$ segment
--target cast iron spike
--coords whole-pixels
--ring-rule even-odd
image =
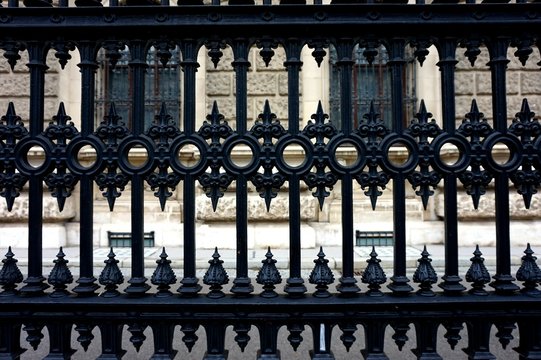
[[[395,332],[392,336],[393,339],[399,350],[402,351],[402,349],[405,344],[409,339],[408,335],[407,337],[407,332],[409,331],[410,327],[408,323],[406,322],[395,322],[397,323],[392,323],[391,325]]]
[[[108,255],[108,259],[103,262],[106,264],[99,277],[99,283],[105,286],[105,292],[102,293],[101,296],[106,297],[114,297],[119,295],[118,286],[124,282],[124,278],[118,266],[119,260],[115,259],[115,255],[112,246]]]
[[[506,349],[508,344],[515,338],[512,334],[512,333],[516,328],[516,327],[513,321],[502,321],[500,322],[496,322],[495,325],[498,330],[496,333],[496,337],[498,337],[499,341],[504,349]]]
[[[243,353],[245,349],[250,339],[251,339],[248,333],[250,331],[251,325],[243,322],[239,322],[241,323],[236,323],[232,329],[236,332],[236,336],[234,338],[235,342],[237,343]]]
[[[215,299],[222,297],[226,295],[222,292],[222,285],[228,284],[229,280],[228,276],[223,266],[224,261],[220,259],[217,247],[215,247],[215,251],[213,255],[212,254],[212,259],[208,261],[210,265],[206,273],[203,278],[203,283],[210,286],[210,291],[207,295],[207,297]]]
[[[19,292],[15,289],[17,288],[17,284],[23,281],[23,276],[20,270],[17,265],[18,260],[14,258],[14,254],[11,249],[11,246],[9,246],[5,257],[2,261],[3,265],[0,271],[0,285],[2,285],[3,292],[0,295],[1,296],[8,296],[15,295]]]
[[[140,349],[146,339],[146,336],[144,335],[144,331],[146,327],[147,326],[143,326],[138,323],[134,323],[130,324],[127,330],[131,333],[129,340],[134,346],[136,350],[138,353]]]
[[[431,263],[432,260],[429,258],[430,254],[426,251],[426,245],[425,245],[421,254],[421,258],[418,259],[419,264],[413,276],[413,281],[420,284],[419,286],[420,288],[417,292],[418,295],[425,296],[435,296],[434,292],[431,290],[432,284],[436,283],[438,279],[435,271]]]
[[[382,284],[384,284],[387,280],[386,275],[383,270],[380,264],[381,260],[377,258],[378,255],[375,250],[374,245],[370,254],[370,258],[366,261],[368,264],[362,275],[361,280],[363,283],[368,284],[369,292],[368,290],[367,295],[372,296],[381,296],[384,294],[379,290]]]
[[[67,265],[68,260],[64,259],[65,255],[61,246],[58,255],[57,253],[57,258],[52,262],[55,264],[51,271],[49,276],[48,281],[53,287],[53,292],[49,295],[52,297],[63,297],[69,295],[69,292],[65,289],[67,288],[67,284],[71,284],[73,281],[73,277]]]
[[[296,352],[303,339],[301,335],[305,328],[306,327],[302,324],[298,323],[292,323],[287,325],[287,328],[290,334],[288,335],[287,339]]]
[[[522,262],[520,267],[517,271],[516,276],[517,280],[523,282],[523,287],[520,292],[533,296],[539,296],[541,293],[537,288],[537,283],[541,282],[541,271],[539,267],[536,262],[537,257],[533,256],[534,253],[531,247],[529,242],[524,252],[525,255],[521,258]]]
[[[317,253],[318,258],[313,261],[315,264],[313,269],[309,276],[309,282],[316,285],[316,290],[313,294],[314,298],[315,297],[323,298],[332,296],[328,290],[328,285],[333,283],[335,279],[331,269],[328,267],[329,260],[325,259],[325,255],[323,251],[321,245],[318,255]]]
[[[181,330],[184,334],[182,338],[182,340],[185,344],[188,350],[188,352],[191,352],[194,346],[198,339],[196,332],[199,327],[199,325],[195,325],[191,323],[187,323],[182,325]]]
[[[461,321],[448,321],[448,322],[444,322],[443,324],[444,328],[445,326],[446,332],[444,336],[447,340],[447,341],[451,348],[452,349],[454,350],[456,346],[461,339],[460,333],[464,327]]]
[[[266,298],[276,297],[278,294],[274,291],[275,285],[281,283],[282,281],[281,275],[275,265],[277,261],[274,259],[269,246],[266,255],[265,254],[266,259],[262,260],[262,264],[263,264],[256,277],[256,283],[263,285],[263,292],[259,295]]]
[[[87,351],[89,346],[94,338],[94,336],[92,333],[94,326],[84,323],[83,323],[76,324],[75,330],[80,334],[77,338],[77,341],[80,343],[83,348],[85,352]]]
[[[206,46],[209,51],[208,52],[209,57],[210,57],[215,69],[216,69],[219,63],[219,62],[223,55],[222,49],[225,49],[226,45],[223,41],[212,40],[207,42]]]
[[[355,342],[357,338],[353,335],[357,331],[357,327],[355,323],[349,322],[345,322],[347,323],[341,323],[340,322],[339,327],[342,332],[340,336],[340,340],[341,340],[345,347],[348,353],[351,347]]]
[[[31,346],[36,351],[38,347],[44,337],[43,332],[42,334],[43,325],[35,323],[29,323],[24,325],[23,329],[27,334],[26,340]]]
[[[474,257],[470,258],[471,263],[470,267],[465,276],[467,282],[472,283],[472,287],[469,291],[470,294],[483,296],[488,294],[484,288],[485,284],[490,283],[490,275],[484,264],[484,259],[478,245],[476,245],[476,249],[473,253]]]
[[[156,260],[157,266],[151,278],[151,283],[157,286],[158,291],[154,296],[161,297],[171,296],[172,294],[169,290],[171,285],[175,283],[177,279],[171,266],[171,260],[167,259],[168,255],[165,251],[165,247],[163,247],[160,259]]]

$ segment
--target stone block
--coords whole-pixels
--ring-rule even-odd
[[[278,82],[278,91],[279,95],[286,96],[287,96],[289,92],[288,87],[288,77],[287,73],[279,73]],[[303,90],[302,81],[302,76],[300,76],[299,79],[299,95],[302,95],[302,88]]]
[[[5,249],[9,246],[16,248],[27,248],[29,239],[27,224],[2,224],[2,235],[0,238],[0,248]],[[65,246],[67,237],[66,234],[66,228],[64,224],[58,223],[60,224],[45,224],[42,228],[42,233],[43,237],[42,246],[43,249],[57,249],[61,246]]]
[[[468,71],[456,72],[455,87],[455,91],[457,95],[468,95],[470,96],[474,94],[474,83],[473,78],[475,73]]]
[[[226,72],[222,73],[212,72],[208,72],[206,76],[206,90],[208,96],[213,96],[217,95],[224,96],[230,95],[232,91],[232,74]]]
[[[43,206],[43,218],[44,222],[65,222],[75,217],[76,214],[75,201],[72,197],[67,198],[62,212],[60,212],[58,208],[57,199],[49,195],[47,188],[44,189]],[[15,199],[11,212],[7,211],[7,206],[4,200],[0,201],[0,213],[3,214],[0,220],[3,223],[26,223],[28,219],[28,211],[30,204],[29,198],[27,193],[23,192],[20,196]]]
[[[541,81],[539,81],[538,70],[534,73],[530,72],[522,72],[520,78],[520,86],[521,94],[528,95],[533,94],[537,95],[541,93]]]
[[[253,114],[254,119],[258,117],[261,112],[262,114],[264,107],[265,101],[268,100],[270,105],[271,110],[277,117],[280,121],[283,127],[287,129],[288,125],[287,123],[288,115],[288,102],[287,98],[283,97],[263,98],[259,97],[254,99],[254,105],[255,111]],[[299,119],[303,118],[302,117],[302,107],[300,110]]]
[[[233,69],[232,63],[234,60],[234,56],[231,47],[227,46],[226,48],[221,50],[223,54],[218,63],[216,68],[214,68],[214,64],[209,56],[207,56],[206,61],[206,68],[208,72],[220,71],[232,71]],[[204,48],[200,51],[206,51],[208,54],[208,49]]]
[[[258,194],[248,195],[248,221],[289,221],[289,202],[287,194],[282,193],[272,200],[269,211],[267,212],[265,201]],[[235,194],[228,193],[219,199],[216,211],[213,211],[210,199],[204,194],[197,197],[196,219],[206,222],[224,222],[236,220],[236,199]],[[301,196],[300,202],[301,218],[304,221],[315,221],[317,218],[317,200],[310,195]]]
[[[253,62],[255,65],[254,67],[256,71],[267,70],[281,71],[285,71],[284,62],[286,61],[286,57],[285,50],[280,45],[275,49],[273,49],[274,53],[275,53],[271,59],[267,67],[264,61],[260,54],[261,49],[257,48],[252,48],[250,54],[252,56]]]
[[[275,73],[265,72],[250,72],[248,75],[247,87],[248,95],[275,95],[277,92],[277,76]],[[235,95],[236,93],[236,87],[235,89]]]

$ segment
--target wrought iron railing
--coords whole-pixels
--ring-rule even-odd
[[[76,0],[76,8],[61,0],[55,8],[47,0],[27,0],[21,8],[18,1],[11,0],[0,11],[0,46],[12,68],[26,51],[30,76],[28,128],[10,104],[0,124],[0,190],[10,210],[24,186],[28,186],[28,274],[22,274],[11,251],[6,254],[0,276],[3,291],[0,300],[0,354],[9,358],[21,354],[20,332],[25,330],[30,346],[37,347],[47,326],[51,357],[70,357],[72,325],[79,334],[80,345],[86,349],[93,339],[92,328],[100,328],[103,357],[121,358],[123,325],[128,325],[135,347],[141,346],[143,328],[152,327],[155,358],[173,357],[174,327],[180,325],[187,347],[193,346],[197,327],[205,327],[209,359],[226,358],[224,339],[226,327],[232,325],[237,333],[236,342],[244,349],[252,325],[260,331],[260,358],[279,358],[276,339],[279,329],[285,325],[291,333],[290,342],[298,345],[300,332],[308,325],[314,334],[313,358],[330,358],[331,328],[342,330],[341,342],[349,349],[358,324],[365,328],[364,358],[384,358],[385,328],[393,327],[399,348],[405,343],[410,325],[416,327],[416,357],[436,359],[437,327],[445,326],[447,341],[454,347],[463,328],[467,327],[468,357],[490,359],[490,329],[496,325],[500,342],[505,346],[517,325],[520,337],[517,351],[524,360],[541,357],[541,313],[537,288],[541,274],[529,245],[517,274],[511,272],[509,198],[511,182],[519,191],[527,208],[539,185],[541,129],[525,98],[521,109],[508,109],[506,86],[507,52],[512,46],[523,65],[539,43],[541,5],[537,3],[489,4],[347,4],[305,4],[236,6],[246,1],[231,1],[229,6],[202,5],[197,1],[181,1],[178,6],[120,6],[113,0],[105,7],[95,0]],[[270,250],[255,279],[248,276],[247,185],[252,183],[268,206],[287,180],[289,196],[289,272],[284,288]],[[342,267],[339,275],[331,273],[322,250],[308,279],[301,276],[300,184],[304,181],[322,205],[334,186],[341,186],[342,216]],[[203,279],[197,278],[195,202],[196,183],[200,184],[214,207],[234,181],[236,186],[236,274],[226,274],[217,250]],[[354,273],[353,183],[360,184],[375,208],[381,191],[392,182],[394,251],[391,275],[388,280],[374,251],[361,277]],[[444,184],[445,212],[445,269],[441,279],[436,276],[425,251],[414,274],[406,273],[406,214],[405,191],[409,182],[425,206],[437,185]],[[144,276],[144,184],[152,186],[163,207],[172,189],[181,186],[183,194],[183,269],[173,269],[164,250],[151,279]],[[392,127],[386,127],[372,110],[355,129],[352,124],[352,52],[356,44],[373,51],[383,44],[387,49],[392,80]],[[488,273],[478,248],[467,273],[460,273],[458,249],[457,184],[462,183],[476,205],[491,181],[495,181],[496,273]],[[93,201],[95,183],[112,207],[126,185],[131,185],[131,273],[126,287],[112,249],[103,269],[93,267]],[[267,103],[254,127],[247,127],[247,93],[248,51],[254,44],[267,61],[278,44],[285,48],[288,79],[288,120],[280,122],[272,115],[272,103]],[[80,273],[75,283],[61,250],[49,275],[43,273],[43,196],[55,196],[60,210],[76,185],[80,191]],[[340,78],[341,118],[329,120],[321,103],[303,129],[299,122],[299,82],[302,47],[311,47],[314,61],[321,62],[330,43],[336,48]],[[154,45],[162,61],[167,64],[172,46],[181,48],[183,76],[182,125],[170,118],[164,106],[152,127],[144,129],[146,50]],[[112,56],[125,46],[129,47],[132,88],[132,127],[128,129],[112,107],[98,127],[94,127],[96,54],[103,47]],[[212,61],[219,62],[224,45],[233,48],[236,79],[236,113],[222,115],[217,102],[202,127],[196,128],[196,77],[198,52],[206,50]],[[402,88],[405,46],[413,46],[417,60],[423,62],[431,45],[435,45],[441,77],[442,117],[440,127],[421,102],[417,115],[404,126]],[[482,46],[488,48],[492,87],[492,107],[491,126],[473,100],[461,126],[455,127],[455,53],[461,49],[473,64]],[[61,103],[51,123],[44,127],[44,93],[47,54],[52,51],[62,64],[71,60],[70,51],[80,54],[81,109],[80,128],[76,128]],[[185,145],[197,146],[201,159],[195,164],[185,164],[177,154]],[[288,146],[301,147],[305,154],[303,163],[293,166],[283,156]],[[252,152],[250,163],[241,166],[232,160],[231,153],[241,145]],[[343,165],[335,154],[346,145],[358,156],[354,163]],[[404,146],[408,157],[401,164],[389,160],[389,148]],[[444,161],[441,149],[451,143],[461,154],[455,162]],[[81,149],[91,148],[98,156],[89,167],[77,159]],[[38,147],[45,155],[42,165],[30,164],[28,153]],[[493,147],[505,147],[510,154],[507,162],[494,161]],[[146,153],[146,163],[130,163],[129,154],[135,148]],[[227,118],[236,118],[236,128],[229,127]],[[312,297],[305,283],[317,287]],[[125,5],[141,5],[147,2],[127,1]],[[223,291],[231,276],[232,289]],[[183,274],[178,282],[174,271]]]

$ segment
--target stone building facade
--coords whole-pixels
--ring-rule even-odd
[[[287,128],[287,73],[284,68],[285,52],[278,46],[268,66],[259,55],[259,49],[254,47],[248,56],[251,65],[248,77],[248,119],[253,123],[262,111],[267,99],[274,114]],[[197,103],[198,125],[202,124],[215,101],[231,127],[235,129],[235,74],[232,66],[233,56],[230,48],[223,49],[223,55],[216,68],[202,47],[199,56],[200,66],[197,77]],[[306,248],[341,243],[340,211],[340,187],[338,183],[320,210],[317,200],[305,185],[301,196],[302,246]],[[267,211],[264,201],[254,189],[250,187],[248,200],[249,222],[249,247],[255,248],[288,246],[288,198],[286,192],[279,193]],[[200,190],[197,200],[197,244],[199,248],[235,247],[235,183],[232,184],[213,212],[210,199]],[[457,99],[456,116],[458,126],[470,110],[472,98],[476,100],[479,110],[491,121],[491,91],[487,52],[483,50],[474,68],[459,49],[455,86]],[[45,125],[55,115],[61,101],[77,127],[80,108],[80,91],[77,53],[71,52],[73,58],[62,70],[52,52],[48,57],[49,70],[46,76]],[[408,243],[412,244],[443,243],[443,183],[439,183],[425,210],[411,186],[407,186]],[[490,190],[481,198],[479,208],[474,210],[471,198],[463,190],[458,194],[460,242],[466,244],[493,245],[495,240],[494,213],[494,197]],[[182,244],[182,193],[180,185],[161,212],[158,200],[149,188],[146,194],[145,211],[145,231],[155,231],[156,246],[169,246]],[[328,55],[319,67],[311,56],[311,49],[306,47],[303,52],[300,86],[301,91],[300,128],[305,126],[321,101],[325,110],[329,109],[330,87]],[[44,246],[54,247],[77,244],[79,239],[78,210],[81,205],[75,190],[60,213],[55,199],[49,195],[44,197]],[[541,104],[541,85],[535,60],[523,66],[510,49],[509,55],[508,92],[508,116],[510,121],[520,109],[523,98],[528,98],[531,110],[535,112]],[[96,187],[94,204],[95,220],[95,246],[108,246],[107,231],[130,231],[130,190],[128,185],[111,212],[107,202]],[[357,230],[392,231],[392,184],[390,182],[372,211],[370,200],[356,183],[354,217]],[[0,62],[0,109],[7,109],[8,103],[13,101],[17,114],[24,120],[28,119],[29,74],[23,57],[12,71],[5,60]],[[539,198],[534,196],[530,209],[525,210],[520,195],[513,191],[510,202],[512,240],[515,244],[523,246],[541,230],[541,211]],[[417,101],[424,99],[428,110],[441,125],[441,98],[439,92],[439,74],[435,49],[431,48],[431,53],[422,67],[416,66],[415,88]],[[24,192],[16,200],[12,211],[8,212],[5,203],[0,201],[0,221],[4,223],[0,246],[26,246],[27,196]],[[341,149],[342,161],[353,161],[356,155],[346,149]],[[291,149],[287,155],[293,161],[303,158],[302,151]],[[43,154],[38,148],[27,155],[38,164]],[[251,156],[246,150],[236,149],[233,156],[240,158]],[[197,156],[196,151],[186,150],[183,156],[189,161]],[[398,158],[405,156],[403,149],[393,149],[393,154]],[[92,152],[82,153],[83,161],[92,161]],[[507,156],[504,146],[497,155],[503,159]],[[447,155],[451,158],[456,157],[456,152],[452,148]]]

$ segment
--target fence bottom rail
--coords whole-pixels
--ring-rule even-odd
[[[202,295],[187,298],[180,296],[158,297],[148,294],[135,298],[124,294],[113,298],[68,296],[60,299],[48,296],[28,297],[18,295],[3,297],[0,312],[0,358],[19,358],[25,351],[32,352],[48,341],[48,358],[71,358],[74,353],[85,353],[94,342],[101,343],[100,349],[93,348],[100,358],[122,358],[130,345],[137,351],[146,346],[150,358],[174,358],[177,354],[192,357],[189,353],[195,346],[204,347],[203,359],[227,359],[229,351],[244,349],[258,337],[257,349],[252,358],[265,359],[280,359],[281,346],[290,346],[295,350],[307,339],[312,338],[307,357],[314,359],[334,359],[332,348],[339,346],[347,351],[361,343],[361,356],[367,359],[387,359],[386,349],[393,348],[400,351],[408,343],[417,359],[434,359],[443,358],[438,353],[438,334],[444,334],[443,339],[455,351],[470,359],[497,359],[490,351],[498,343],[505,349],[509,343],[514,344],[512,351],[521,359],[537,359],[541,354],[541,310],[539,298],[519,293],[509,296],[491,293],[486,296],[471,295],[449,296],[439,293],[429,298],[413,294],[399,297],[388,294],[374,298],[363,293],[352,297],[333,296],[323,299],[312,296],[292,298],[284,295],[268,298],[259,296],[241,297],[226,295],[218,300]],[[234,339],[226,341],[226,333],[233,331]],[[460,341],[466,344],[462,349],[454,349]],[[287,334],[286,340],[278,340],[283,331]],[[201,338],[206,337],[206,344],[201,345]],[[23,343],[25,339],[30,347],[25,349]]]

